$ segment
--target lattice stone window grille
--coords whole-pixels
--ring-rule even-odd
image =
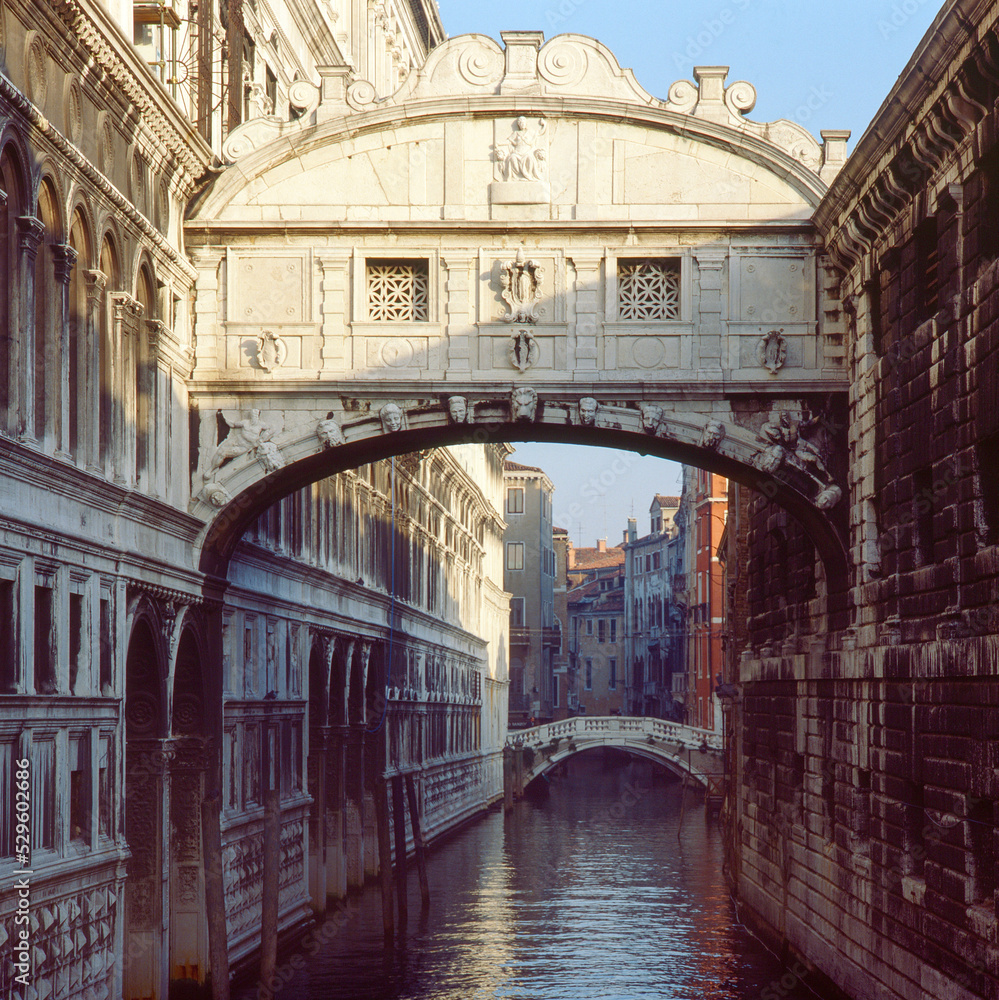
[[[643,321],[656,320],[680,320],[680,260],[676,258],[648,258],[644,259],[618,259],[618,319]]]
[[[429,317],[428,297],[429,281],[429,270],[427,260],[398,260],[368,259],[367,264],[367,295],[369,320],[375,322],[427,321]]]

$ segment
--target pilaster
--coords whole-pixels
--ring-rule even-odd
[[[346,372],[351,363],[348,341],[350,334],[346,319],[350,314],[350,286],[349,277],[350,253],[334,254],[325,252],[316,259],[322,273],[320,285],[322,322],[321,333],[321,366],[323,371]]]
[[[444,300],[448,374],[467,373],[472,369],[472,342],[475,332],[472,292],[473,284],[471,269],[475,258],[469,255],[449,255],[442,261],[447,270]]]
[[[601,369],[600,344],[602,329],[600,297],[602,284],[600,272],[603,254],[573,252],[570,259],[576,274],[569,305],[575,316],[569,316],[566,365],[568,369],[577,372],[594,372]]]

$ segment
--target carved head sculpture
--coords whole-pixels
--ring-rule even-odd
[[[209,502],[215,507],[221,509],[231,500],[231,496],[222,486],[217,483],[212,482],[205,485],[205,494]]]
[[[579,417],[581,425],[592,426],[595,421],[598,405],[597,400],[593,397],[582,397],[579,401]]]
[[[654,404],[643,404],[641,408],[642,428],[648,433],[653,434],[657,433],[663,418],[664,412],[661,406]]]
[[[379,415],[382,425],[383,431],[387,433],[397,432],[402,428],[403,420],[403,413],[400,407],[394,403],[389,403],[380,408]]]
[[[535,389],[523,386],[513,388],[511,395],[511,419],[515,421],[533,421],[536,417],[538,398]]]
[[[519,116],[516,120],[516,128],[519,130],[524,130],[527,125],[527,120],[526,116]]]
[[[448,405],[448,410],[451,420],[455,423],[464,423],[467,418],[467,399],[463,396],[456,395],[448,397],[447,401]]]
[[[700,442],[702,447],[708,448],[715,451],[726,434],[724,424],[717,420],[710,420],[703,429]]]
[[[344,435],[338,422],[331,415],[327,419],[320,421],[317,427],[317,435],[325,448],[334,447],[345,443]]]
[[[839,486],[833,485],[821,491],[816,499],[816,506],[821,510],[829,510],[836,506],[842,498],[842,491]]]

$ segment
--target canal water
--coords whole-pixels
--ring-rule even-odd
[[[552,781],[544,801],[521,801],[509,816],[494,811],[437,848],[429,859],[432,908],[422,916],[414,864],[410,866],[409,924],[392,949],[383,945],[379,889],[372,885],[279,956],[280,1000],[638,1000],[817,1000],[812,984],[789,971],[739,924],[722,872],[723,850],[718,822],[706,820],[700,798],[688,790],[681,824],[682,784],[666,780],[646,762],[607,760],[597,752],[576,756],[564,777]],[[233,993],[234,1000],[256,1000],[257,984],[246,980]]]

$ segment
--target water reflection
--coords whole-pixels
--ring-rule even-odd
[[[707,820],[690,793],[681,829],[681,784],[663,780],[647,763],[606,761],[597,754],[576,757],[566,776],[549,784],[550,795],[541,803],[521,802],[508,818],[494,812],[439,848],[430,859],[432,910],[421,915],[415,873],[410,878],[409,925],[392,950],[383,948],[379,894],[373,886],[343,911],[340,928],[282,957],[288,980],[277,996],[283,1000],[391,1000],[590,1000],[746,1000],[777,996],[785,1000],[816,1000],[808,981],[779,983],[786,970],[737,924],[721,871],[723,849],[717,824]],[[233,992],[235,1000],[249,1000],[257,994],[253,983]],[[294,972],[291,961],[300,953],[304,967]]]

